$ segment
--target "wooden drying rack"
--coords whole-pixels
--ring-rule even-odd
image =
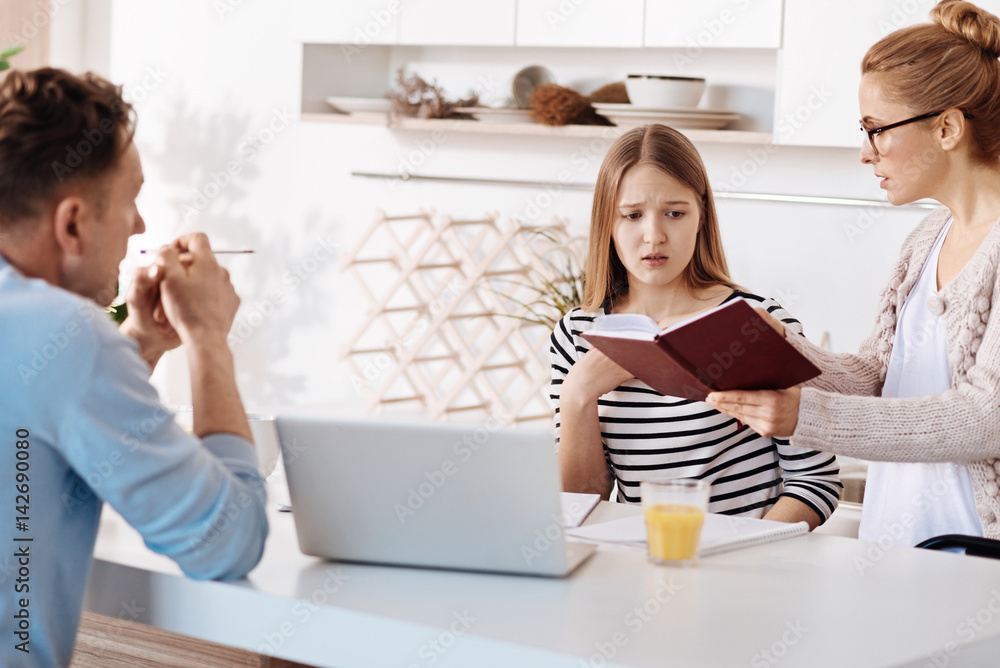
[[[565,221],[557,220],[542,228],[495,215],[463,221],[426,211],[412,216],[387,216],[381,211],[343,260],[341,269],[352,275],[371,307],[340,354],[352,369],[352,384],[367,395],[369,413],[380,414],[388,405],[410,403],[423,407],[432,421],[491,416],[503,425],[523,423],[551,424],[552,410],[548,400],[550,328],[523,320],[535,286],[546,280],[559,280],[548,256],[553,250],[570,254],[579,267],[582,255],[570,241]]]

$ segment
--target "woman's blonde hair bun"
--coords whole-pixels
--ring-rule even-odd
[[[1000,20],[994,15],[969,2],[958,0],[943,0],[931,10],[931,20],[946,30],[959,36],[988,54],[993,58],[1000,58]]]

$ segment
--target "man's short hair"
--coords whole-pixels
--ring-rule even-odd
[[[92,73],[77,76],[61,69],[42,68],[32,71],[11,70],[0,84],[0,233],[41,216],[63,193],[68,185],[96,177],[113,168],[132,140],[135,127],[135,115],[132,106],[123,99],[121,88]]]

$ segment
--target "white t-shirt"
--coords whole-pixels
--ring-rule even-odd
[[[883,544],[913,546],[930,537],[946,534],[982,535],[982,527],[977,514],[969,475],[965,463],[930,463],[872,462],[868,469],[859,539]],[[947,340],[943,319],[931,313],[927,305],[928,299],[937,293],[936,272],[940,250],[951,223],[950,219],[939,235],[912,291],[908,296],[899,317],[882,396],[898,398],[939,394],[952,388],[952,379],[948,359]]]

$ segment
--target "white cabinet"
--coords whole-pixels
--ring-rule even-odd
[[[644,32],[644,47],[721,48],[777,48],[781,47],[782,0],[701,0],[694,2],[683,0],[646,0]]]
[[[306,43],[336,43],[360,46],[370,44],[395,44],[399,38],[400,14],[404,0],[288,0],[293,38]]]
[[[858,89],[860,82],[860,63],[868,48],[885,35],[899,28],[927,21],[935,0],[909,0],[905,3],[867,0],[785,0],[783,47],[779,61],[778,84],[775,108],[775,142],[779,144],[860,148],[863,136],[859,129]],[[1000,4],[1000,0],[977,3],[983,6]]]
[[[402,0],[400,35],[400,44],[442,45],[514,46],[515,32],[516,0],[490,0],[486,2],[471,2],[467,0]]]
[[[642,47],[644,0],[518,0],[516,42],[517,46],[634,47]]]
[[[889,33],[906,26],[927,22],[936,0],[908,0],[904,2],[888,0],[785,0],[783,40],[783,48],[780,53],[776,95],[774,137],[777,144],[860,148],[863,137],[859,129],[858,89],[861,77],[860,62],[870,46]],[[995,14],[1000,14],[1000,0],[975,0],[978,6]]]

